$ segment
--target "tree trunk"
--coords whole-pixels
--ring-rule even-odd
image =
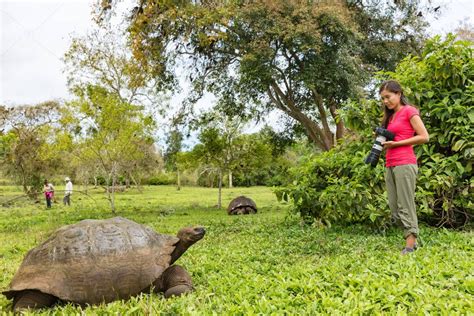
[[[130,177],[131,176],[127,175],[125,181],[125,185],[127,189],[130,188]]]
[[[319,118],[321,121],[321,126],[300,110],[290,94],[283,92],[276,82],[272,82],[267,90],[267,94],[272,102],[278,108],[297,121],[304,127],[309,138],[315,145],[324,151],[330,150],[334,145],[334,135],[330,128],[327,117],[326,111],[323,105],[324,101],[316,91],[312,91],[314,101],[319,113]],[[339,134],[344,130],[341,127],[343,123],[338,121]],[[342,137],[342,134],[337,135]]]
[[[344,134],[344,129],[345,131],[344,125],[342,120],[337,113],[337,104],[333,99],[330,104],[330,112],[333,118],[336,123],[336,141],[342,138]]]
[[[181,182],[180,171],[181,170],[177,169],[177,190],[179,191],[181,188]]]
[[[142,186],[141,188],[141,183],[135,179],[135,177],[131,174],[130,173],[130,177],[133,182],[134,183],[136,187],[139,192],[139,193],[143,193]]]
[[[38,201],[38,196],[42,191],[41,192],[41,188],[39,192],[35,186],[28,186],[28,184],[25,176],[22,176],[22,183],[23,191],[30,199]]]
[[[116,215],[115,204],[115,195],[116,175],[116,167],[114,162],[112,168],[110,175],[109,173],[109,181],[107,181],[107,193],[108,199],[110,203],[112,214]],[[111,189],[110,186],[110,181],[112,184]]]
[[[111,187],[108,183],[106,187],[107,194],[107,198],[110,204],[112,213],[113,214],[115,215],[115,209],[114,196],[114,192],[115,188],[113,183]]]
[[[229,188],[233,188],[233,176],[232,171],[229,171],[228,178],[229,176]]]
[[[222,198],[222,178],[223,178],[222,174],[222,170],[219,170],[218,183],[218,208],[219,210],[222,206],[222,202],[221,204]]]
[[[23,183],[23,192],[27,195],[29,196],[31,192],[30,191],[27,186],[26,183]]]

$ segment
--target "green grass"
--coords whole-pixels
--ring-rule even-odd
[[[474,286],[473,233],[421,227],[424,245],[415,253],[402,257],[399,253],[402,245],[401,232],[396,229],[389,230],[385,235],[377,234],[363,226],[321,228],[301,225],[299,219],[288,215],[288,205],[278,203],[270,189],[261,187],[225,189],[223,195],[224,207],[235,196],[242,194],[253,197],[260,209],[256,215],[228,216],[224,210],[216,210],[217,189],[185,188],[178,192],[173,186],[145,187],[143,194],[133,190],[117,195],[118,215],[146,224],[163,233],[175,234],[180,227],[192,224],[206,225],[207,233],[204,239],[188,250],[178,262],[191,273],[196,290],[192,294],[167,300],[156,294],[143,294],[128,301],[117,301],[109,304],[84,308],[68,305],[40,311],[47,314],[134,315],[242,315],[327,314],[334,315],[411,314],[472,315],[474,310]],[[43,204],[36,204],[20,199],[10,206],[0,208],[0,289],[6,288],[28,250],[47,238],[56,228],[87,218],[106,218],[111,216],[107,202],[100,190],[92,192],[90,197],[76,193],[73,197],[73,206],[69,208],[56,204],[48,211]],[[0,202],[10,199],[20,192],[14,187],[0,187]],[[0,313],[10,310],[10,302],[0,295]]]

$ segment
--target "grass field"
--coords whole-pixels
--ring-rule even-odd
[[[310,315],[318,314],[339,315],[405,314],[426,315],[474,315],[474,280],[473,233],[421,227],[424,245],[417,252],[403,257],[399,254],[402,245],[401,232],[393,228],[384,234],[376,233],[363,226],[321,228],[302,225],[297,217],[288,215],[288,206],[277,202],[271,189],[261,187],[225,189],[222,196],[224,207],[235,196],[242,194],[252,197],[260,208],[256,215],[228,216],[225,211],[216,209],[217,189],[185,188],[178,192],[173,186],[145,187],[143,194],[133,189],[117,196],[117,214],[147,225],[162,233],[175,234],[182,226],[198,224],[206,227],[207,233],[204,239],[189,249],[178,262],[191,273],[196,290],[192,294],[167,300],[156,294],[144,294],[129,300],[84,308],[68,305],[42,310],[44,314],[133,315]],[[9,207],[1,206],[0,214],[0,291],[6,288],[28,250],[47,238],[58,227],[88,218],[106,218],[112,216],[102,190],[89,191],[90,195],[74,194],[71,208],[56,204],[48,211],[43,203],[35,204],[24,199],[15,200]],[[21,194],[16,187],[0,186],[0,203]],[[0,294],[0,314],[10,311],[10,302]]]

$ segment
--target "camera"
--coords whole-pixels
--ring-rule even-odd
[[[369,154],[365,160],[365,164],[369,164],[373,167],[376,167],[377,164],[381,154],[383,147],[382,142],[388,141],[392,141],[394,139],[395,135],[391,132],[386,129],[381,127],[377,127],[375,130],[376,138],[372,148]]]

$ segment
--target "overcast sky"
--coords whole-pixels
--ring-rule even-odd
[[[83,35],[91,28],[92,22],[90,17],[92,0],[82,0],[48,1],[44,0],[14,1],[0,0],[0,23],[1,27],[0,50],[0,70],[1,74],[0,83],[0,104],[12,105],[17,104],[33,104],[52,99],[70,99],[66,86],[66,79],[62,72],[63,66],[61,59],[68,47],[72,35]],[[446,5],[445,10],[440,19],[433,23],[431,29],[432,33],[444,34],[456,28],[461,20],[467,19],[474,24],[474,5],[472,0],[445,0],[440,2]]]

